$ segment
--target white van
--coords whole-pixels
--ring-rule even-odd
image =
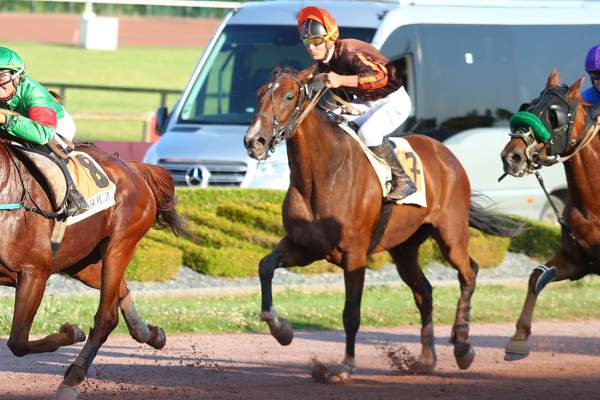
[[[168,116],[165,109],[159,110],[158,124],[164,136],[146,153],[144,161],[161,165],[171,171],[178,184],[205,187],[211,185],[249,187],[287,188],[289,175],[284,144],[280,146],[269,160],[259,164],[247,156],[242,139],[256,110],[255,93],[275,66],[307,67],[311,63],[299,39],[296,26],[297,13],[304,6],[314,4],[328,9],[337,20],[342,37],[352,37],[370,42],[396,64],[413,102],[412,115],[397,133],[410,131],[429,135],[445,143],[456,154],[467,170],[473,190],[487,195],[497,202],[500,209],[530,217],[544,219],[552,215],[535,177],[497,179],[502,172],[500,152],[508,139],[508,120],[520,104],[535,98],[544,87],[547,75],[553,67],[558,68],[564,81],[570,83],[584,73],[583,66],[587,50],[600,41],[600,3],[576,1],[442,1],[401,0],[396,2],[373,1],[276,1],[247,3],[227,16],[206,48],[189,82],[175,108]],[[566,198],[566,184],[561,166],[556,166],[542,171],[547,187],[559,201]]]

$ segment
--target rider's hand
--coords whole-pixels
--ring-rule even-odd
[[[327,74],[327,78],[326,83],[327,87],[332,88],[337,88],[341,86],[342,86],[342,76],[334,72],[330,72],[328,73]]]
[[[2,113],[3,110],[0,110],[0,125],[2,125],[6,123],[6,115],[3,111]]]

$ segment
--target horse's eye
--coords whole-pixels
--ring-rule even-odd
[[[295,98],[294,97],[293,94],[289,94],[286,96],[286,100],[291,101]]]

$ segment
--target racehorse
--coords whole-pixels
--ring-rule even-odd
[[[563,212],[561,245],[557,253],[543,265],[536,267],[530,275],[527,294],[521,314],[516,324],[516,332],[506,347],[505,359],[509,361],[525,358],[529,353],[528,339],[531,333],[532,317],[538,295],[547,283],[566,279],[577,280],[587,275],[600,273],[600,203],[596,190],[599,178],[597,165],[600,154],[600,141],[597,136],[598,126],[590,117],[590,108],[579,95],[584,77],[569,87],[560,83],[559,71],[553,70],[549,76],[545,90],[532,103],[521,105],[521,111],[512,117],[510,140],[501,153],[504,171],[511,175],[519,177],[530,173],[541,167],[562,162],[565,170],[568,187],[568,202]]]
[[[475,288],[478,265],[468,254],[469,225],[488,233],[510,236],[517,234],[516,227],[505,219],[472,203],[469,181],[460,163],[444,145],[426,136],[412,135],[405,137],[423,160],[427,193],[427,208],[408,205],[392,205],[388,223],[376,243],[371,243],[383,212],[381,184],[359,144],[314,106],[324,89],[317,89],[320,78],[311,76],[311,70],[297,71],[276,69],[269,80],[258,92],[259,100],[258,111],[244,138],[244,143],[249,155],[258,160],[265,160],[275,145],[286,139],[290,173],[290,184],[282,208],[283,223],[286,234],[271,253],[260,261],[259,268],[262,296],[261,319],[267,323],[273,336],[283,345],[289,345],[294,337],[290,322],[276,314],[272,299],[272,281],[275,269],[307,265],[322,258],[343,268],[345,287],[345,304],[343,312],[343,323],[346,335],[345,357],[338,371],[325,375],[327,382],[346,382],[355,368],[355,339],[360,325],[360,310],[367,256],[385,250],[391,254],[401,278],[411,289],[421,316],[421,350],[419,370],[426,372],[434,368],[436,361],[432,316],[432,287],[418,265],[418,248],[429,235],[435,238],[445,259],[457,270],[461,291],[451,335],[456,361],[461,369],[468,368],[476,355],[469,339],[469,318],[471,297]]]
[[[133,256],[139,242],[154,223],[161,227],[168,227],[176,234],[185,233],[184,225],[176,211],[173,181],[168,172],[159,167],[138,163],[126,163],[91,146],[77,148],[92,156],[103,168],[116,187],[114,206],[66,227],[62,242],[54,256],[51,247],[51,236],[56,220],[42,215],[42,210],[52,210],[52,204],[47,193],[47,189],[37,171],[28,172],[25,160],[4,139],[0,144],[0,208],[7,203],[20,205],[15,209],[3,209],[0,213],[0,235],[2,242],[0,249],[0,284],[16,287],[13,321],[7,345],[15,356],[54,351],[61,347],[86,340],[85,334],[76,325],[64,324],[58,332],[37,340],[29,341],[31,326],[43,296],[47,280],[51,274],[59,272],[65,273],[89,286],[100,290],[100,300],[93,327],[81,352],[76,360],[67,370],[57,393],[58,399],[71,399],[77,396],[75,386],[84,380],[87,371],[98,351],[118,322],[117,310],[120,306],[132,338],[158,349],[164,346],[166,339],[163,329],[145,324],[136,310],[124,279],[125,270]]]

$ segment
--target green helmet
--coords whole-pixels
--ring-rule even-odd
[[[16,52],[8,48],[4,47],[0,47],[0,70],[10,70],[14,71],[18,74],[22,74],[25,69],[24,61]]]

